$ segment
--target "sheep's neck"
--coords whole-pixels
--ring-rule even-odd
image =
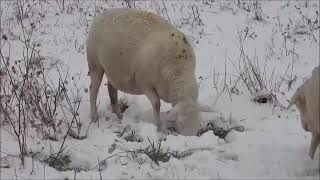
[[[173,106],[174,106],[179,102],[185,101],[188,100],[196,101],[198,97],[198,91],[196,81],[195,82],[194,78],[189,78],[183,77],[185,78],[178,78],[172,81],[171,90],[171,101]]]

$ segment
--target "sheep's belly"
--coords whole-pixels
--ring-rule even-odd
[[[115,87],[119,90],[126,93],[134,95],[141,95],[145,93],[137,86],[133,84],[122,84],[118,86]]]
[[[128,77],[122,77],[120,81],[118,77],[114,78],[113,78],[107,75],[107,78],[109,82],[110,83],[117,89],[121,91],[129,94],[138,95],[144,94],[143,88],[137,84],[134,78],[135,77],[131,77],[127,76]]]
[[[171,99],[170,101],[169,93],[168,89],[160,88],[162,87],[157,87],[156,90],[160,99],[167,103],[172,103]]]

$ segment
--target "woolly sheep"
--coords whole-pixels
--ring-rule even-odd
[[[319,72],[320,66],[314,68],[312,72],[312,76],[307,80],[297,89],[295,93],[292,97],[288,108],[295,104],[300,112],[301,118],[301,122],[302,126],[305,131],[311,131],[312,138],[311,139],[311,144],[309,150],[309,156],[313,160],[315,152],[320,141],[320,134],[319,103],[320,99],[319,92],[320,94],[319,81],[319,76],[320,76]]]
[[[160,120],[160,99],[168,103],[172,103],[172,113],[176,119],[176,128],[179,133],[183,135],[195,135],[200,127],[200,117],[198,103],[198,89],[195,74],[195,55],[192,47],[183,33],[174,27],[167,21],[159,16],[149,12],[135,9],[120,8],[108,9],[103,13],[97,16],[94,20],[87,39],[87,57],[89,72],[91,78],[90,91],[90,105],[91,117],[97,120],[96,111],[97,111],[96,100],[103,75],[105,73],[108,81],[107,85],[112,109],[119,119],[123,119],[120,110],[117,92],[119,90],[130,94],[139,95],[144,94],[152,104],[153,110],[153,115],[158,127],[162,130],[166,131],[165,125]]]

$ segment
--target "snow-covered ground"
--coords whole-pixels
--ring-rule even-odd
[[[11,125],[1,116],[1,179],[73,179],[177,179],[221,179],[225,178],[240,179],[274,178],[319,179],[319,147],[316,152],[314,161],[309,158],[308,153],[311,135],[302,129],[299,114],[295,107],[284,109],[295,90],[310,75],[313,68],[319,65],[319,1],[257,1],[246,1],[242,0],[226,1],[199,0],[189,1],[162,1],[132,1],[131,5],[159,14],[168,20],[185,33],[195,49],[196,57],[196,73],[199,85],[199,103],[207,106],[215,112],[202,112],[203,125],[212,122],[221,127],[244,126],[244,132],[234,130],[230,131],[224,141],[209,131],[200,136],[189,137],[169,135],[161,143],[162,148],[180,152],[191,149],[194,154],[178,159],[172,157],[169,161],[156,164],[144,154],[137,154],[133,157],[132,151],[146,148],[152,141],[156,144],[161,138],[153,121],[151,105],[145,96],[134,96],[120,92],[120,98],[126,101],[129,107],[124,113],[124,117],[121,123],[111,113],[105,78],[103,80],[98,99],[100,103],[98,109],[100,119],[98,124],[91,124],[86,138],[81,140],[69,136],[64,140],[67,129],[64,120],[61,126],[62,131],[56,141],[46,139],[33,128],[28,127],[26,140],[27,154],[23,167],[19,158],[20,150]],[[23,9],[30,16],[22,18],[26,29],[34,29],[30,41],[36,43],[47,73],[47,78],[57,87],[59,78],[67,75],[68,81],[65,85],[72,101],[80,102],[77,119],[83,125],[79,134],[84,135],[90,123],[89,114],[89,95],[87,91],[90,81],[86,59],[86,38],[93,17],[105,8],[128,6],[125,1],[105,1],[67,0],[63,8],[63,1],[43,1],[38,0],[24,2]],[[1,1],[1,63],[0,70],[5,67],[4,60],[7,56],[11,64],[23,58],[24,34],[18,20],[17,1]],[[276,94],[278,102],[260,104],[252,100],[255,94],[251,94],[241,77],[249,74],[244,73],[246,62],[251,62],[260,74],[264,84],[263,92]],[[60,171],[42,162],[51,155],[56,155],[63,143],[65,148],[60,154],[71,161],[67,166],[67,171]],[[117,136],[116,131],[122,131],[126,126],[138,136],[142,142],[131,142]],[[69,112],[58,109],[56,119],[73,119]],[[161,115],[163,119],[168,119],[165,112],[172,106],[162,102]],[[5,87],[4,81],[0,82],[1,88]],[[71,96],[78,93],[78,97]]]

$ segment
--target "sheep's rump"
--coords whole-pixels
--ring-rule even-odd
[[[195,73],[195,62],[193,49],[184,35],[167,21],[159,16],[149,12],[132,9],[120,9],[110,9],[99,15],[94,21],[92,25],[87,42],[88,63],[93,67],[103,67],[108,80],[114,87],[122,91],[132,94],[143,94],[144,91],[151,86],[156,89],[160,97],[165,101],[169,101],[170,97],[168,97],[172,81],[174,81],[180,77],[190,78]]]

